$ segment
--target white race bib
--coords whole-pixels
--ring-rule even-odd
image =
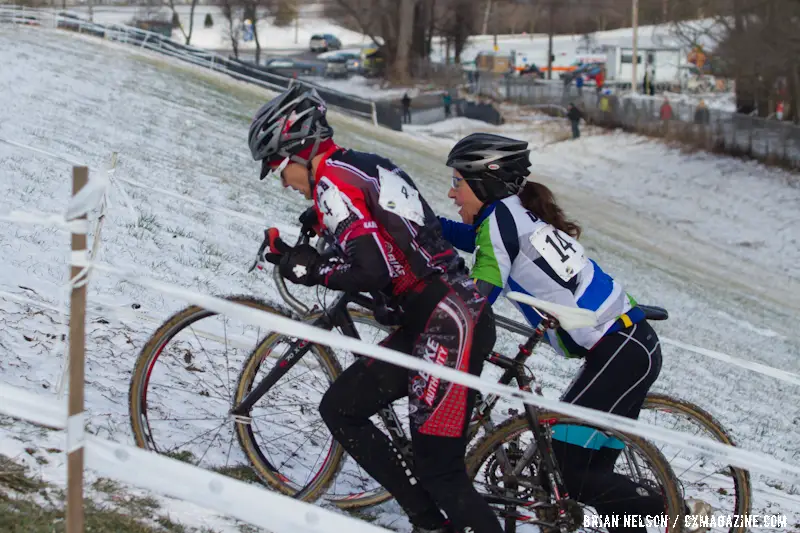
[[[327,179],[323,177],[317,186],[317,203],[320,210],[323,215],[323,222],[328,229],[335,233],[338,225],[347,219],[350,215],[350,211],[345,202],[339,189]]]
[[[398,175],[379,166],[378,168],[380,185],[379,205],[385,210],[416,223],[421,226],[424,225],[424,212],[422,204],[419,197],[419,192]]]
[[[586,265],[588,261],[585,255],[584,249],[580,243],[565,233],[548,224],[542,226],[530,236],[530,243],[539,253],[558,276],[565,281],[569,281]]]

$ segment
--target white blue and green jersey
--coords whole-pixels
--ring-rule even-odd
[[[628,327],[644,318],[644,314],[630,295],[594,261],[586,257],[582,246],[576,240],[545,222],[523,207],[518,196],[513,195],[488,205],[481,210],[475,224],[471,225],[440,218],[445,238],[458,249],[475,254],[471,277],[495,286],[488,297],[492,303],[502,294],[512,291],[525,293],[552,303],[596,311],[599,316],[599,324],[595,327],[566,330],[560,328],[546,332],[548,341],[557,352],[567,357],[582,357],[605,335]],[[534,328],[542,318],[531,307],[513,302]]]

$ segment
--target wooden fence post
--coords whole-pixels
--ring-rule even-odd
[[[82,533],[84,528],[83,490],[84,440],[84,377],[85,343],[86,281],[88,272],[81,259],[88,259],[87,242],[88,224],[87,217],[84,213],[76,221],[84,221],[84,226],[78,225],[72,230],[71,239],[72,258],[70,269],[71,290],[69,324],[69,385],[67,439],[67,483],[66,528],[67,533]],[[88,167],[76,165],[73,169],[73,197],[88,183]]]

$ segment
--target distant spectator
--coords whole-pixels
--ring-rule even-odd
[[[672,119],[673,110],[669,101],[666,97],[664,100],[660,108],[660,119],[663,121],[668,121]]]
[[[411,123],[411,115],[410,111],[411,99],[406,91],[401,101],[403,112],[403,123]]]
[[[597,94],[600,95],[604,87],[605,75],[605,68],[602,68],[598,73],[595,78],[596,82],[596,86]]]
[[[572,131],[572,136],[574,140],[580,137],[579,124],[580,121],[583,117],[583,113],[571,102],[568,107],[567,117],[570,122]]]
[[[694,116],[694,123],[699,124],[705,125],[709,124],[710,118],[710,114],[708,109],[703,99],[701,99],[698,104]]]
[[[582,74],[580,74],[575,78],[575,83],[577,90],[578,95],[582,97],[582,91],[584,84],[584,79]]]
[[[451,110],[452,98],[449,92],[445,92],[443,96],[443,102],[445,114],[445,118],[451,118]]]

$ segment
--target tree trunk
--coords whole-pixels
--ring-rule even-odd
[[[548,52],[547,63],[548,67],[547,78],[548,80],[552,79],[553,48],[554,15],[554,5],[551,3],[549,7],[548,40]]]
[[[436,0],[428,0],[429,9],[427,14],[428,18],[428,25],[426,43],[426,58],[430,58],[432,51],[432,41],[434,36],[435,30],[435,12]]]
[[[190,45],[193,31],[193,25],[195,9],[198,2],[198,0],[192,0],[190,9],[190,13],[189,30],[185,40],[185,45]]]
[[[414,23],[413,19],[416,0],[399,0],[399,18],[395,57],[390,69],[390,80],[395,83],[401,85],[407,84],[410,80],[410,54],[412,46],[412,41],[414,29]]]
[[[254,17],[252,18],[253,30],[253,35],[256,47],[255,54],[255,64],[258,65],[260,64],[260,58],[261,48],[258,33],[257,27],[257,23],[258,19]]]

